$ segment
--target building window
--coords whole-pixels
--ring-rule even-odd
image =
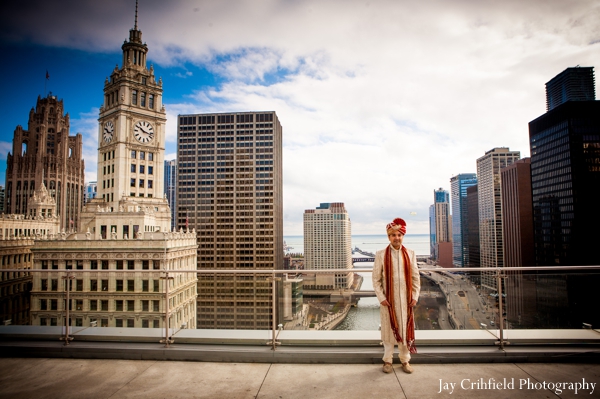
[[[131,178],[130,181],[130,187],[135,187],[136,183],[136,179],[135,178]]]
[[[142,263],[142,269],[145,270],[149,270],[149,261],[147,260],[143,260]]]
[[[153,161],[153,154],[154,153],[150,152],[148,154],[148,161]]]
[[[98,268],[98,264],[97,260],[92,260],[90,263],[90,269],[93,270],[97,270]]]
[[[160,327],[159,322],[159,320],[153,320],[153,328],[158,328]]]
[[[131,173],[136,173],[136,166],[135,164],[131,164]]]
[[[148,180],[148,187],[149,189],[153,188],[153,182],[152,180]]]
[[[132,90],[132,104],[136,105],[137,103],[137,90]]]
[[[108,285],[109,281],[107,280],[102,280],[101,283],[101,290],[104,291],[108,291]]]
[[[90,300],[89,303],[89,307],[90,311],[97,311],[97,300]]]
[[[121,319],[116,319],[115,322],[115,326],[118,327],[123,327],[123,320]]]
[[[148,292],[149,290],[149,280],[143,280],[142,283],[142,291],[144,292]]]
[[[140,165],[139,169],[139,173],[141,174],[145,173],[145,167],[144,165]]]
[[[149,94],[149,106],[147,106],[151,109],[154,109],[154,96],[153,94]]]
[[[141,188],[144,188],[144,179],[139,179],[139,185],[137,185]]]
[[[135,326],[134,323],[134,319],[127,319],[127,327],[129,328],[133,328]]]
[[[135,311],[135,300],[127,300],[127,311]]]
[[[132,292],[135,291],[135,281],[133,280],[128,280],[127,283],[127,290],[128,292]]]
[[[139,154],[139,159],[141,160],[145,160],[145,153],[144,151],[140,151]]]
[[[149,310],[149,300],[144,300],[140,301],[142,302],[142,311],[148,312]]]
[[[40,299],[40,310],[47,310],[47,300],[45,299]]]
[[[148,166],[148,173],[149,175],[153,175],[153,166]],[[151,154],[152,153],[149,153],[149,157]]]
[[[133,150],[131,152],[131,157],[132,159],[136,159],[136,152],[137,151]]]
[[[142,328],[149,328],[149,321],[147,320],[142,320]]]
[[[123,290],[123,280],[116,280],[116,291],[118,292],[122,292]]]
[[[141,107],[145,107],[146,105],[146,94],[145,92],[141,92],[140,95],[140,105]]]
[[[127,270],[135,270],[135,261],[133,260],[128,260],[127,263]]]
[[[123,260],[117,260],[116,263],[116,269],[119,270],[123,270]]]
[[[97,291],[98,289],[98,281],[96,280],[90,280],[90,291]]]
[[[115,303],[115,310],[118,311],[123,311],[123,300],[116,300]]]
[[[158,300],[154,300],[152,301],[153,303],[153,311],[155,312],[159,312],[160,310],[160,301]]]

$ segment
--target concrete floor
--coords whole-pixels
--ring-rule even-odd
[[[600,364],[522,363],[416,364],[414,374],[404,374],[396,363],[392,374],[383,374],[379,365],[363,364],[293,364],[271,363],[228,363],[92,359],[29,358],[1,358],[0,363],[0,398],[221,398],[378,398],[534,398],[600,398]],[[481,382],[488,384],[493,377],[493,382],[515,382],[504,389],[485,388]],[[557,383],[571,383],[560,392],[547,386]],[[456,384],[452,392],[446,389],[440,393],[440,381],[446,387]],[[575,384],[588,383],[575,394]],[[591,384],[596,384],[592,392]]]

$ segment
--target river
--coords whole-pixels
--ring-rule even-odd
[[[345,319],[335,330],[378,330],[380,323],[379,304],[376,297],[360,298],[356,307],[352,308]],[[375,253],[376,251],[384,248],[389,242],[386,235],[352,235],[352,248],[357,247],[364,251]],[[415,251],[417,255],[429,255],[429,235],[425,234],[406,234],[403,245]],[[364,279],[360,290],[373,291],[372,278],[372,262],[355,264],[355,272],[361,275]],[[287,252],[294,253],[303,253],[304,249],[303,236],[286,236],[284,239],[287,245],[293,248]]]

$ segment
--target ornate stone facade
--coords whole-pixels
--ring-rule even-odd
[[[26,214],[29,200],[37,188],[44,182],[50,195],[56,200],[57,206],[56,212],[59,218],[61,228],[70,229],[78,226],[84,187],[84,162],[82,156],[82,135],[77,133],[74,137],[69,135],[69,115],[64,113],[63,100],[59,100],[50,93],[46,98],[38,97],[36,107],[30,110],[27,131],[19,125],[14,131],[13,148],[7,157],[5,205],[5,212],[9,214]]]

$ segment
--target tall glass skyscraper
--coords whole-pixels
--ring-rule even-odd
[[[546,84],[547,97],[551,97],[554,86],[562,87],[565,76],[578,72],[585,72],[576,85],[578,91],[588,93],[588,97],[569,95],[565,101],[529,123],[529,133],[531,157],[531,175],[533,210],[535,264],[539,266],[574,266],[598,264],[598,236],[596,232],[600,223],[600,213],[598,209],[598,188],[600,184],[600,101],[596,101],[592,95],[595,91],[592,68],[569,68]],[[600,282],[597,274],[581,273],[546,275],[538,279],[536,295],[538,299],[539,322],[542,326],[549,325],[555,328],[581,328],[582,323],[597,325],[600,321],[600,314],[597,310],[597,289]]]
[[[469,263],[468,238],[467,209],[467,188],[477,184],[477,177],[475,173],[465,173],[454,176],[450,179],[451,187],[451,198],[452,217],[453,267],[466,267]]]
[[[164,163],[164,189],[166,197],[168,201],[171,212],[171,231],[176,227],[176,211],[177,207],[176,203],[177,181],[177,160],[166,160]]]

